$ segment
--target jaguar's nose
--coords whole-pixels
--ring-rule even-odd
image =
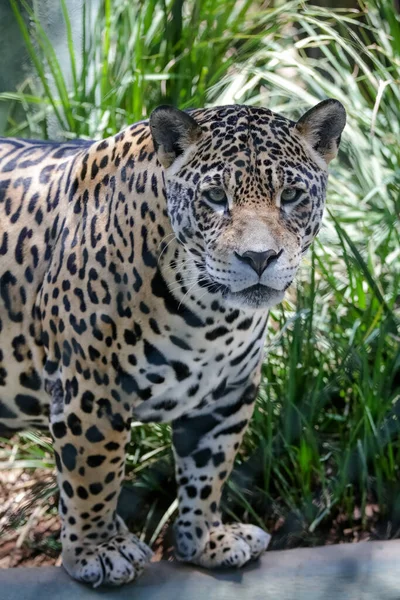
[[[254,269],[257,274],[261,277],[262,274],[270,264],[277,260],[281,254],[282,250],[278,253],[271,249],[266,251],[260,252],[251,251],[247,251],[241,255],[235,252],[236,257],[241,261],[246,263]]]

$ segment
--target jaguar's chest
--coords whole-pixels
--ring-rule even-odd
[[[264,323],[255,323],[246,331],[219,325],[191,333],[179,331],[171,332],[167,335],[152,335],[138,343],[135,358],[137,363],[134,368],[128,364],[132,359],[132,355],[121,358],[121,374],[118,381],[123,393],[134,393],[134,417],[142,421],[171,421],[195,407],[217,401],[234,388],[243,388],[258,364],[262,353]]]

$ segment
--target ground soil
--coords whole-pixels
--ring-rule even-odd
[[[58,544],[60,529],[55,503],[55,498],[51,497],[44,502],[39,501],[34,507],[31,500],[39,491],[43,493],[50,486],[54,486],[54,480],[47,470],[36,469],[32,470],[11,469],[0,471],[0,568],[5,568],[23,566],[41,566],[58,564],[59,551]]]

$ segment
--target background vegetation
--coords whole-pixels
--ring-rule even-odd
[[[294,119],[325,96],[339,99],[345,106],[349,117],[339,157],[332,165],[325,226],[309,254],[288,300],[272,311],[263,382],[255,414],[223,502],[227,518],[245,519],[274,531],[272,548],[365,538],[396,537],[400,524],[400,335],[398,330],[400,265],[400,19],[390,0],[366,0],[345,9],[324,8],[296,0],[272,3],[250,0],[102,0],[99,16],[86,27],[81,54],[74,41],[66,0],[60,0],[67,33],[70,76],[68,81],[46,33],[34,11],[21,1],[10,0],[13,14],[20,27],[37,74],[0,96],[9,106],[6,135],[48,137],[49,123],[56,124],[59,137],[104,137],[145,116],[159,103],[172,103],[182,108],[231,103],[261,104]],[[154,543],[176,511],[175,492],[168,426],[133,424],[126,485],[121,498],[121,511],[146,540]],[[53,459],[46,439],[26,432],[4,447],[1,468],[53,468]],[[36,492],[36,503],[54,512],[53,482]],[[27,524],[29,509],[6,514],[9,525]],[[31,16],[29,25],[20,10]]]

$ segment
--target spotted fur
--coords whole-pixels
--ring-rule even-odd
[[[219,507],[221,493],[252,412],[258,387],[268,308],[281,301],[297,270],[301,258],[320,228],[327,180],[327,163],[336,153],[345,118],[341,104],[325,100],[296,123],[265,109],[234,105],[184,113],[166,106],[155,110],[148,121],[138,123],[103,141],[58,143],[2,139],[0,145],[0,419],[5,430],[49,427],[52,433],[58,474],[62,526],[63,564],[72,577],[95,584],[133,581],[152,554],[149,549],[129,532],[115,510],[124,468],[124,451],[133,417],[144,422],[172,422],[177,481],[179,486],[179,514],[176,524],[177,557],[204,566],[241,565],[265,551],[269,535],[251,525],[222,525]],[[297,202],[285,203],[284,197],[292,197],[296,189]]]

